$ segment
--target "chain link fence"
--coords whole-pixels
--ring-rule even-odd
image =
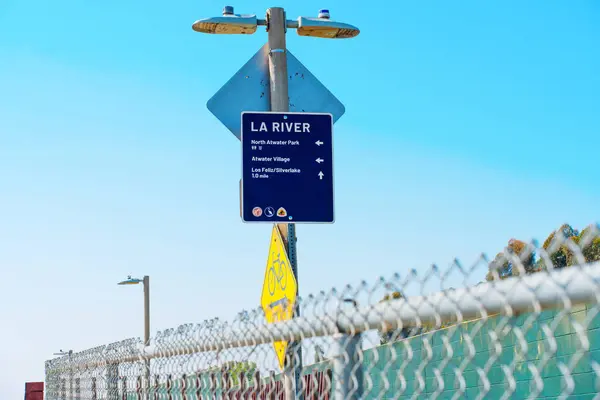
[[[300,315],[288,321],[266,324],[262,309],[242,312],[234,321],[224,322],[216,319],[158,332],[146,348],[140,339],[131,339],[46,361],[46,395],[48,400],[79,399],[199,399],[464,399],[555,398],[600,399],[600,319],[598,302],[600,295],[600,229],[591,225],[577,238],[558,231],[541,247],[535,242],[520,246],[510,245],[491,262],[484,257],[476,264],[486,269],[478,284],[427,292],[425,283],[434,276],[444,284],[452,271],[467,279],[477,269],[455,262],[445,272],[434,266],[423,275],[413,272],[402,279],[398,276],[321,293],[298,300]],[[285,365],[281,369],[272,343],[289,341]],[[410,295],[408,286],[419,284],[421,293]]]

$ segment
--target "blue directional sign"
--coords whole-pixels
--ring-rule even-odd
[[[242,160],[242,218],[244,222],[297,223],[334,223],[333,136],[333,115],[325,113],[243,112],[241,124]]]

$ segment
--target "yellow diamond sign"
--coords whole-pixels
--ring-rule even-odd
[[[272,233],[261,298],[261,305],[264,311],[267,323],[271,323],[292,319],[297,293],[297,285],[295,277],[292,270],[285,246],[278,228],[274,224]],[[283,369],[285,360],[286,351],[288,344],[286,340],[273,343],[278,359],[281,368]]]

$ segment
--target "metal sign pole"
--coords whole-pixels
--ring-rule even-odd
[[[286,17],[284,9],[279,7],[274,7],[267,10],[267,24],[269,57],[270,101],[271,111],[278,112],[289,112],[288,74],[286,50]],[[301,348],[300,343],[292,343],[290,347],[291,362],[284,372],[285,376],[285,399],[301,399],[302,389],[300,379],[302,367]],[[298,272],[296,250],[295,224],[277,224],[279,230],[286,243],[288,254],[294,275],[298,284]],[[296,307],[294,317],[299,316],[299,307]]]
[[[352,25],[331,20],[329,10],[321,9],[317,18],[302,17],[288,21],[283,7],[272,7],[267,10],[266,20],[259,19],[254,15],[236,15],[232,6],[225,6],[221,16],[201,19],[194,22],[192,28],[197,32],[211,34],[254,34],[259,26],[267,26],[268,42],[208,101],[207,107],[240,141],[244,133],[243,120],[250,122],[247,133],[260,132],[253,129],[250,114],[266,114],[285,113],[284,119],[291,117],[289,104],[293,103],[293,115],[302,114],[301,120],[294,122],[310,126],[307,120],[312,120],[321,134],[330,138],[327,144],[319,139],[313,144],[330,154],[328,162],[322,159],[322,154],[317,154],[313,161],[319,164],[326,162],[313,177],[320,186],[309,183],[320,194],[312,198],[321,200],[314,205],[307,204],[306,198],[286,195],[284,200],[271,195],[267,202],[261,202],[261,206],[276,200],[281,205],[290,199],[296,200],[294,215],[287,215],[286,209],[282,207],[276,212],[278,217],[287,217],[295,222],[333,223],[333,155],[332,130],[333,124],[345,111],[344,105],[300,63],[286,48],[286,28],[295,29],[298,35],[333,39],[352,38],[359,34],[359,29]],[[286,377],[286,399],[302,398],[301,374],[302,370],[301,339],[286,346],[287,342],[274,343],[279,361],[283,366]],[[247,184],[263,195],[269,190],[269,185],[257,185],[250,178],[269,178],[268,173],[249,175],[253,168],[243,168],[242,175],[247,177],[240,182],[241,216],[244,222],[266,222],[276,214],[272,207],[268,206],[269,211],[264,213],[261,207],[254,205],[248,209],[244,208]],[[298,274],[295,223],[273,225],[273,232],[277,232],[287,251],[288,266],[295,279],[295,298],[298,298]],[[261,304],[270,323],[275,317],[268,301],[275,301],[268,279],[270,265],[265,274]],[[307,162],[307,154],[312,158],[316,148],[310,149],[305,138],[292,144],[306,143],[302,146],[303,157],[298,158],[298,162]],[[254,160],[246,162],[244,156],[248,151],[261,150],[260,146],[245,146],[242,140],[242,163],[251,165]],[[289,347],[287,366],[278,349]],[[300,317],[300,307],[296,299],[292,317]],[[289,93],[289,82],[293,87],[301,88],[291,99]],[[295,79],[288,75],[288,61],[295,75],[303,78]],[[289,184],[295,180],[285,182],[279,175],[274,185]],[[269,100],[264,95],[265,81],[269,82]],[[291,168],[291,173],[300,173],[299,168]],[[279,129],[272,125],[273,132],[282,133]],[[328,116],[327,128],[322,116]],[[265,46],[267,51],[268,63],[265,63]],[[285,287],[280,287],[279,294],[286,291]],[[304,174],[301,178],[305,181],[309,175]],[[270,159],[257,162],[271,163]],[[285,293],[287,299],[291,293]]]

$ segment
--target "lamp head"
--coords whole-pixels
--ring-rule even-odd
[[[141,279],[133,278],[132,278],[130,274],[127,279],[118,283],[118,285],[134,285],[143,282]]]
[[[337,39],[350,38],[357,36],[360,32],[358,28],[346,23],[331,21],[328,16],[324,18],[320,18],[298,17],[298,24],[297,33],[301,36],[306,36]]]
[[[299,17],[297,32],[299,36],[308,36],[324,38],[335,38],[339,39],[346,38],[351,38],[357,36],[360,32],[358,28],[349,24],[337,22],[330,20],[330,11],[327,9],[320,9],[317,18]]]
[[[218,34],[252,34],[256,32],[258,24],[258,21],[256,15],[235,15],[233,6],[225,6],[221,17],[215,17],[202,19],[194,22],[192,26],[193,30],[201,33]]]

